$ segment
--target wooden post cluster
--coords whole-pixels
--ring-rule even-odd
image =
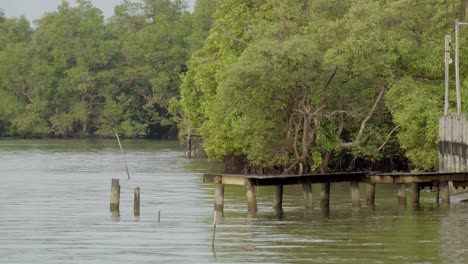
[[[375,207],[376,184],[396,184],[397,188],[397,198],[398,204],[402,207],[406,207],[407,203],[406,187],[410,190],[410,200],[409,204],[416,208],[420,207],[420,191],[422,187],[432,186],[437,189],[436,203],[439,203],[446,204],[450,203],[449,181],[453,181],[454,186],[468,186],[468,172],[415,172],[411,173],[403,172],[386,173],[366,172],[357,172],[353,173],[340,173],[297,175],[238,175],[232,174],[212,175],[215,185],[215,199],[214,210],[221,213],[224,209],[224,200],[225,184],[240,185],[245,187],[247,201],[248,213],[257,213],[256,186],[273,186],[273,194],[272,207],[277,211],[282,211],[283,203],[283,199],[284,185],[297,184],[301,184],[303,193],[304,205],[306,209],[313,208],[312,184],[321,184],[320,201],[320,207],[323,209],[329,209],[330,205],[330,189],[331,183],[340,182],[349,182],[350,186],[350,196],[353,208],[360,208],[361,204],[360,183],[366,184],[366,204],[369,209]]]
[[[119,179],[112,179],[111,186],[110,208],[110,212],[113,214],[117,214],[117,216],[120,212],[120,191],[121,187],[119,183]],[[134,207],[133,211],[135,216],[139,216],[140,214],[140,187],[136,187],[134,191]]]

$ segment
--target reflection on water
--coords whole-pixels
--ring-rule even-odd
[[[224,215],[217,215],[216,237],[213,255],[213,185],[203,182],[203,173],[219,171],[219,165],[205,160],[185,160],[182,146],[176,143],[138,140],[125,140],[121,143],[126,150],[131,179],[127,181],[118,146],[114,140],[0,140],[0,263],[259,263],[468,263],[468,253],[464,241],[468,233],[468,207],[464,204],[453,205],[449,208],[437,208],[430,193],[422,193],[421,209],[398,208],[395,186],[377,186],[375,207],[352,210],[349,198],[349,184],[332,184],[330,210],[320,210],[318,204],[319,186],[313,186],[315,209],[303,210],[302,186],[288,186],[284,188],[283,211],[276,211],[271,208],[272,188],[262,187],[257,189],[259,213],[248,214],[243,186],[226,186]],[[120,178],[121,190],[120,215],[110,215],[109,208],[111,178]],[[133,216],[133,191],[136,186],[141,186],[141,216]]]

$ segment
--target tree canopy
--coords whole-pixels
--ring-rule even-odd
[[[72,6],[66,1],[62,1],[55,12],[48,13],[37,21],[37,27],[33,30],[24,17],[8,19],[2,15],[0,22],[1,37],[0,60],[0,92],[3,103],[0,112],[0,130],[3,135],[16,136],[64,136],[111,136],[117,132],[124,136],[166,136],[173,125],[168,110],[170,99],[179,95],[180,74],[186,70],[185,65],[189,55],[188,37],[190,32],[191,18],[184,1],[150,0],[139,2],[125,1],[115,8],[115,15],[106,24],[101,11],[86,0],[78,0],[76,6]]]
[[[352,168],[356,160],[362,159],[372,162],[400,159],[403,154],[410,160],[412,169],[435,169],[437,165],[437,124],[441,114],[443,98],[443,59],[444,35],[452,31],[454,19],[462,18],[464,8],[460,1],[411,1],[407,0],[389,1],[368,1],[356,0],[344,1],[272,0],[252,1],[224,0],[216,12],[214,23],[202,49],[193,54],[188,64],[189,70],[183,79],[180,102],[186,115],[185,126],[198,127],[205,138],[204,146],[209,156],[224,159],[233,155],[246,161],[247,167],[279,170],[285,172],[327,171],[336,168]]]
[[[114,16],[105,21],[102,12],[88,0],[78,0],[75,6],[63,1],[54,12],[44,14],[33,29],[24,17],[8,18],[0,11],[0,136],[42,137],[111,136],[116,132],[126,137],[165,137],[178,131],[182,137],[192,128],[203,137],[203,147],[209,157],[224,160],[234,159],[242,161],[244,171],[299,173],[360,168],[360,162],[367,167],[378,164],[386,169],[401,169],[402,162],[409,169],[437,170],[437,126],[443,107],[443,73],[444,35],[453,33],[455,19],[464,19],[464,1],[446,0],[392,0],[198,0],[191,11],[184,0],[124,0],[115,9]],[[468,68],[464,67],[468,57],[468,32],[461,28],[460,53],[462,86],[468,85]],[[463,88],[462,97],[468,100],[468,95]],[[451,92],[450,97],[453,106],[454,96]]]

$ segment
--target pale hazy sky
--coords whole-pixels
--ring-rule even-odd
[[[56,10],[58,5],[63,1],[59,0],[0,0],[0,9],[3,9],[6,17],[18,17],[23,15],[31,22],[42,17],[46,12],[52,12]],[[103,11],[104,16],[107,18],[113,15],[114,6],[120,4],[121,0],[91,0],[94,6],[98,8]],[[76,5],[76,0],[67,0],[72,6]],[[195,0],[190,0],[188,4],[192,6]]]

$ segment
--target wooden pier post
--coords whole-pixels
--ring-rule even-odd
[[[222,176],[216,176],[215,181],[215,203],[214,210],[217,211],[222,212],[224,209],[224,185],[222,182]]]
[[[313,202],[312,187],[311,183],[307,181],[308,182],[303,183],[304,202],[304,207],[307,209],[313,209]]]
[[[450,193],[449,186],[448,182],[444,181],[445,182],[440,182],[439,189],[440,189],[439,193],[440,192],[441,203],[444,204],[449,204],[450,202]]]
[[[140,188],[139,186],[135,188],[134,193],[134,216],[140,216]]]
[[[412,183],[412,188],[411,186],[412,192],[412,206],[415,207],[419,207],[420,203],[420,184],[418,183]]]
[[[401,206],[406,207],[407,203],[406,194],[406,187],[404,183],[400,183],[396,186],[398,186],[397,196],[398,200],[398,204]]]
[[[187,137],[187,151],[186,149],[187,154],[186,154],[188,159],[191,159],[192,157],[192,138],[189,133],[189,135]]]
[[[350,183],[351,195],[352,203],[352,207],[361,207],[360,198],[359,182],[355,181],[351,182]]]
[[[330,183],[322,183],[321,198],[321,208],[324,209],[328,209],[330,205]]]
[[[376,206],[375,205],[375,183],[368,183],[367,186],[367,206],[372,207]]]
[[[186,141],[186,158],[191,159],[192,157],[192,142],[191,129],[189,126],[187,130]]]
[[[248,205],[248,212],[254,213],[252,212],[257,212],[257,204],[255,192],[255,186],[251,180],[246,180],[245,184],[246,188],[246,192]]]
[[[111,191],[110,208],[110,212],[115,213],[119,213],[120,195],[120,188],[119,179],[112,179]]]
[[[283,185],[276,185],[275,187],[274,185],[273,196],[273,203],[272,207],[275,209],[280,210],[282,209],[283,191]]]

